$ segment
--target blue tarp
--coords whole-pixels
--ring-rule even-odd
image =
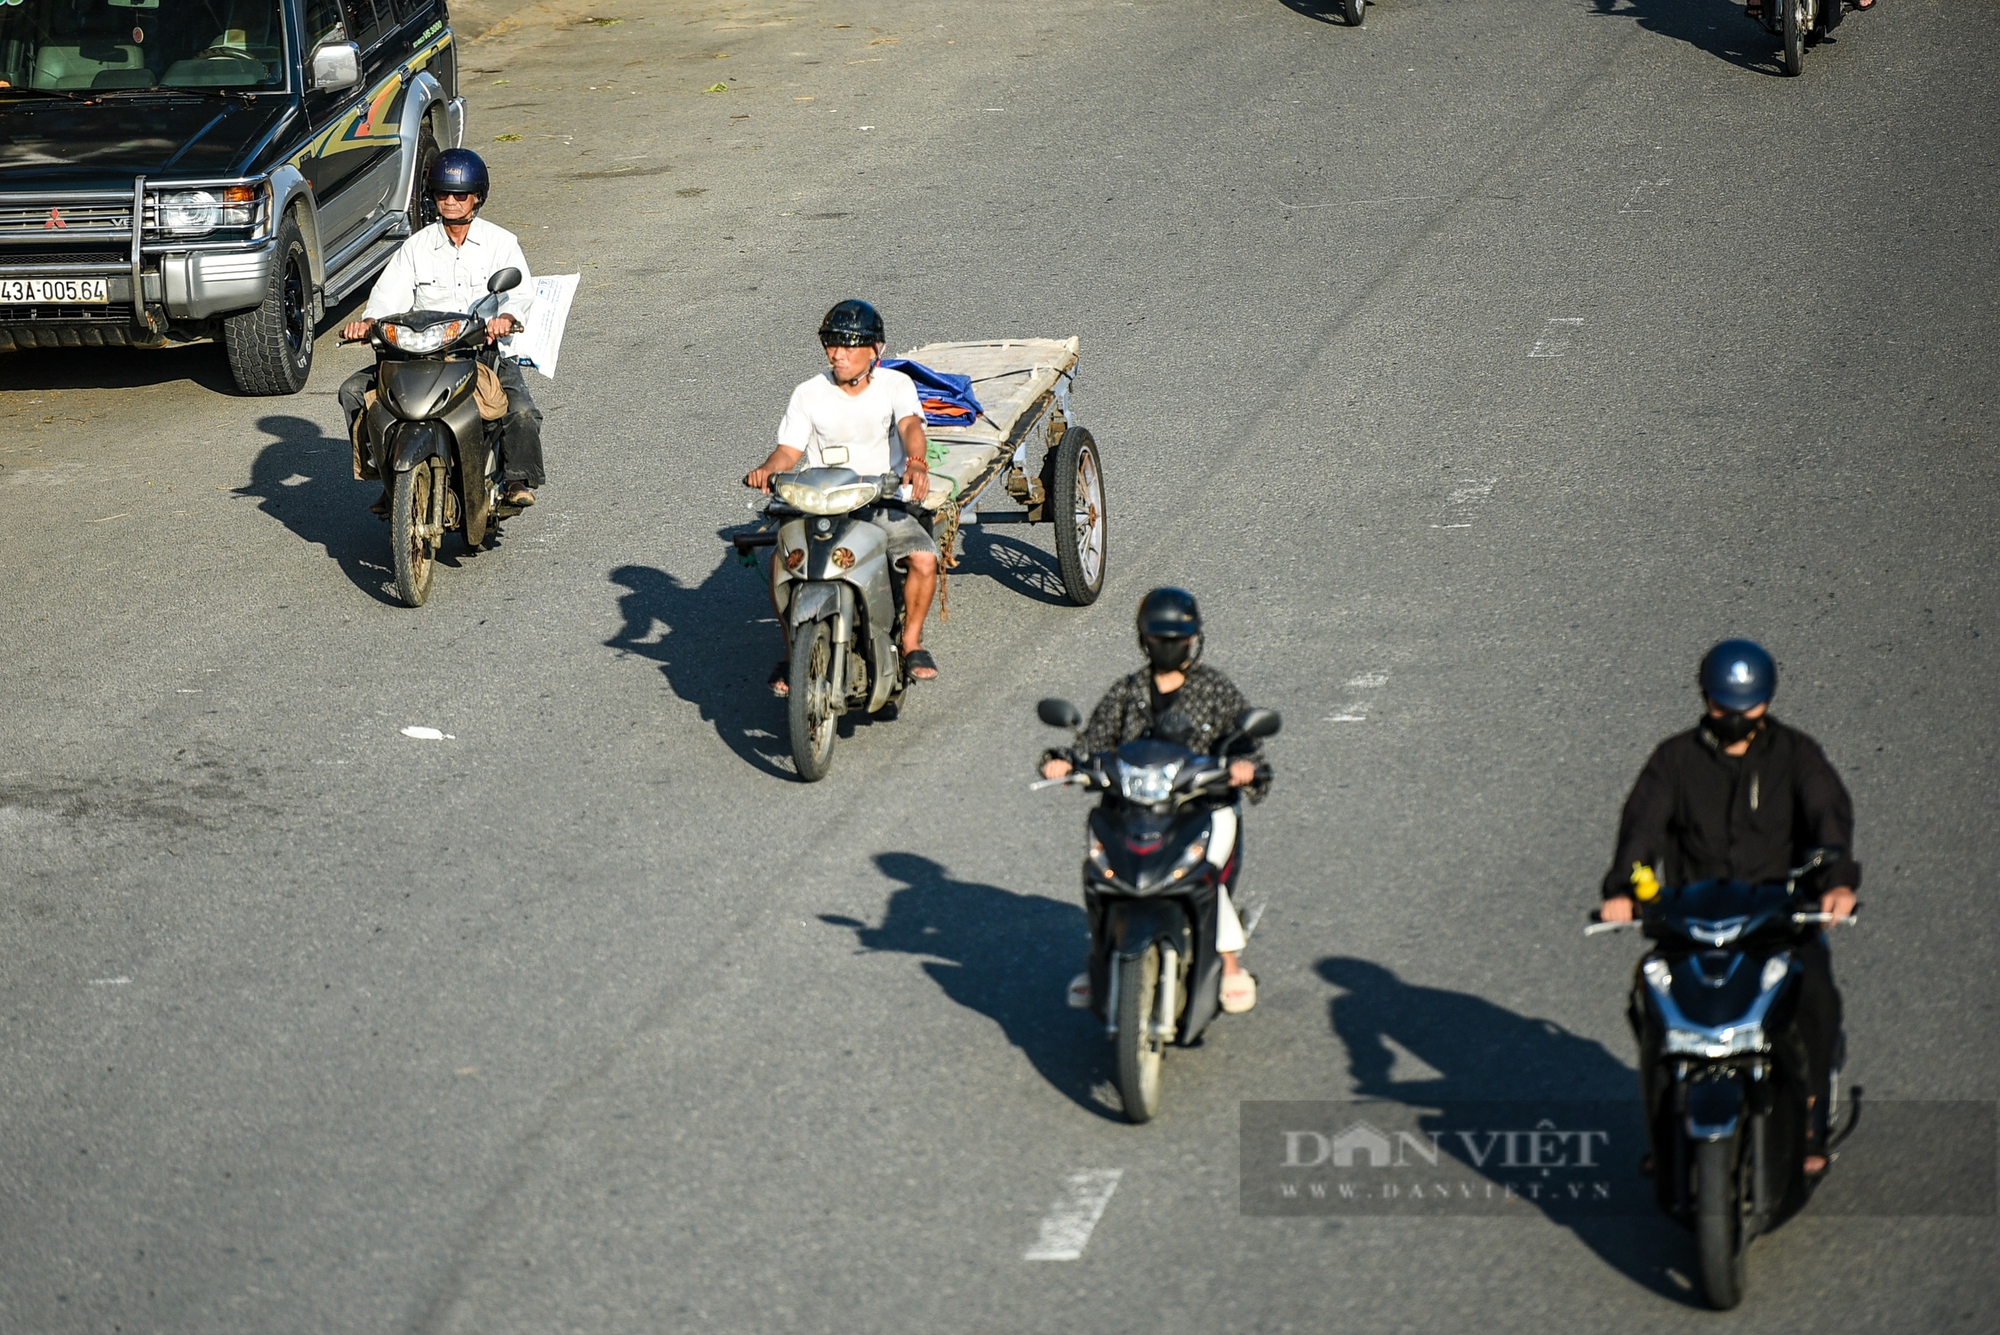
[[[909,376],[914,383],[928,424],[936,426],[970,426],[983,411],[973,391],[971,377],[941,372],[908,359],[886,358],[879,364],[884,368],[900,371]]]

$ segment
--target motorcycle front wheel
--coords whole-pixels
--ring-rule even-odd
[[[1364,22],[1366,0],[1342,0],[1341,9],[1344,20],[1350,26],[1361,26]]]
[[[1803,71],[1804,48],[1810,25],[1806,11],[1808,0],[1778,0],[1783,6],[1783,41],[1782,66],[1786,76],[1799,76]]]
[[[1162,955],[1156,942],[1139,961],[1116,961],[1119,973],[1117,1004],[1117,1079],[1125,1116],[1131,1123],[1144,1124],[1158,1112],[1165,1040],[1152,1035]]]
[[[1731,1138],[1697,1144],[1694,1169],[1697,1243],[1705,1294],[1711,1306],[1719,1310],[1731,1310],[1741,1302],[1745,1286],[1747,1239],[1744,1235],[1742,1203],[1737,1161],[1738,1139]]]
[[[396,474],[392,491],[391,520],[395,588],[398,598],[411,608],[422,606],[427,600],[433,572],[433,552],[425,534],[431,522],[433,470],[426,462]]]
[[[796,630],[791,648],[788,693],[789,730],[796,768],[803,782],[816,782],[830,772],[837,735],[837,715],[834,708],[833,673],[834,648],[829,623],[821,619]]]

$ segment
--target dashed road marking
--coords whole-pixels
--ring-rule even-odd
[[[1078,1171],[1069,1176],[1064,1194],[1040,1222],[1038,1240],[1024,1254],[1024,1261],[1068,1261],[1080,1258],[1122,1175],[1123,1169],[1092,1169]]]
[[[1570,345],[1569,340],[1556,338],[1557,333],[1565,333],[1583,325],[1584,320],[1580,318],[1552,318],[1547,321],[1547,326],[1530,351],[1528,357],[1561,357]]]
[[[1470,510],[1474,507],[1484,504],[1490,497],[1499,479],[1491,478],[1461,478],[1448,494],[1440,507],[1438,521],[1429,524],[1432,529],[1463,529],[1472,527]]]
[[[1654,181],[1642,181],[1635,185],[1625,204],[1617,211],[1622,214],[1652,213],[1652,209],[1638,207],[1639,200],[1648,191],[1658,191],[1671,184],[1671,178],[1664,178]]]

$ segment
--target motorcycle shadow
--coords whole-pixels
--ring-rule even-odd
[[[1046,1081],[1080,1107],[1108,1121],[1123,1123],[1122,1114],[1099,1099],[1095,1092],[1113,1081],[1109,1044],[1089,1041],[1064,1001],[1067,981],[1080,967],[1087,927],[1082,907],[991,885],[954,879],[944,866],[922,855],[894,852],[876,855],[876,867],[901,887],[891,892],[879,927],[836,914],[819,914],[821,921],[853,930],[863,950],[928,956],[921,967],[952,1000],[995,1021]]]
[[[1513,1012],[1474,995],[1407,983],[1376,962],[1338,955],[1319,960],[1316,971],[1343,993],[1330,1002],[1331,1027],[1346,1049],[1357,1099],[1378,1099],[1423,1109],[1459,1102],[1521,1101],[1631,1103],[1631,1145],[1641,1142],[1635,1072],[1598,1042],[1575,1035],[1550,1021]],[[1645,1204],[1638,1214],[1586,1217],[1545,1208],[1549,1220],[1566,1228],[1610,1266],[1653,1293],[1684,1306],[1706,1310],[1698,1288],[1689,1278],[1696,1273],[1691,1236],[1652,1208],[1652,1188],[1647,1182],[1639,1193]],[[1637,1152],[1607,1167],[1639,1188]],[[1432,1069],[1428,1076],[1411,1069],[1410,1057]],[[1438,1129],[1436,1118],[1418,1118],[1427,1129]]]
[[[352,477],[352,446],[346,439],[327,435],[317,424],[300,417],[273,414],[260,419],[257,427],[274,437],[253,460],[250,483],[236,489],[236,494],[258,499],[259,508],[308,543],[321,546],[356,586],[385,605],[401,607],[392,590],[391,554],[387,526],[367,509],[379,490],[379,483],[356,483]],[[464,550],[454,545],[443,556],[452,565]]]
[[[610,582],[626,590],[618,599],[623,624],[606,646],[654,662],[676,696],[695,705],[728,747],[744,762],[774,777],[793,779],[784,703],[769,694],[764,677],[777,656],[778,642],[763,584],[729,555],[699,585],[691,586],[664,570],[640,565],[624,565],[610,572]]]
[[[1716,58],[1753,73],[1783,78],[1776,56],[1776,39],[1759,24],[1744,17],[1742,3],[1716,2],[1690,5],[1681,0],[1591,0],[1590,8],[1595,17],[1630,18],[1643,29],[1684,42]]]

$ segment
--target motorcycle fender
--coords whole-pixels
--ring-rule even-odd
[[[396,414],[407,421],[444,416],[461,398],[470,402],[476,364],[469,360],[418,359],[405,361],[385,360],[378,365],[378,392]]]
[[[1687,1086],[1685,1130],[1690,1140],[1697,1142],[1720,1141],[1736,1134],[1744,1112],[1745,1091],[1740,1078],[1715,1081],[1700,1081]]]
[[[802,581],[795,585],[789,608],[789,624],[794,628],[808,624],[815,620],[835,617],[839,609],[839,587],[836,583],[823,581]]]
[[[383,471],[404,472],[433,457],[450,460],[454,452],[455,442],[449,430],[441,423],[433,421],[404,422],[394,433],[391,445],[392,468]]]
[[[1181,950],[1188,926],[1185,911],[1178,900],[1161,897],[1150,899],[1123,901],[1114,906],[1106,926],[1110,950],[1122,959],[1134,960],[1142,958],[1149,947],[1157,941]]]

